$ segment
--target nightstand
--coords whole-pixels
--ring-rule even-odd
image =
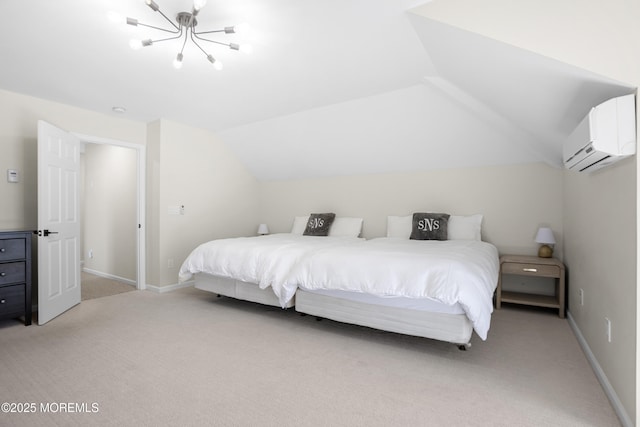
[[[496,308],[500,309],[502,302],[542,307],[555,308],[559,309],[559,317],[565,318],[565,267],[563,263],[554,258],[542,258],[534,256],[504,255],[500,257],[500,270],[496,295]],[[505,274],[552,278],[556,279],[556,290],[554,296],[537,295],[510,291],[502,292],[502,275]]]
[[[15,231],[11,232],[0,232],[0,319],[23,317],[25,325],[30,325],[32,321],[31,280],[31,247],[32,231]]]

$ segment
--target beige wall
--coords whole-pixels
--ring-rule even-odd
[[[385,236],[387,215],[407,215],[417,211],[444,212],[457,215],[484,214],[483,239],[496,245],[502,253],[537,254],[537,245],[533,240],[539,225],[551,226],[558,241],[562,241],[562,171],[542,164],[532,164],[441,170],[416,173],[371,175],[307,180],[265,182],[260,184],[261,214],[260,221],[268,224],[272,232],[290,231],[294,215],[331,211],[340,216],[364,217],[363,237],[369,238]],[[561,253],[561,243],[557,249]]]
[[[148,151],[147,172],[150,183],[147,196],[148,217],[147,236],[148,246],[147,283],[156,286],[164,286],[177,283],[177,270],[193,248],[199,244],[215,238],[250,235],[255,234],[258,224],[258,183],[229,149],[210,132],[162,119],[150,124],[147,143]],[[169,207],[184,206],[185,215],[174,215],[169,213]],[[173,260],[173,267],[169,267],[169,260]]]
[[[84,268],[136,282],[137,277],[137,153],[135,149],[103,144],[85,144],[84,155],[84,190],[82,220],[82,235]],[[92,250],[93,258],[89,257],[88,252]]]
[[[37,229],[37,120],[44,120],[68,131],[137,143],[144,144],[146,130],[144,124],[114,117],[28,96],[0,90],[0,171],[2,178],[0,182],[0,198],[3,202],[0,211],[0,229],[14,229],[18,228]],[[21,180],[18,184],[7,184],[5,176],[7,168],[20,170]]]
[[[638,350],[637,281],[638,260],[637,247],[637,156],[591,175],[565,172],[564,185],[564,257],[569,273],[569,311],[621,402],[631,422],[640,424],[636,398],[640,384],[638,380],[640,361]],[[419,14],[541,54],[635,86],[640,86],[640,2],[628,0],[587,0],[581,1],[527,0],[515,2],[508,0],[436,0],[415,10]],[[610,344],[605,339],[605,315],[612,320],[613,337]],[[585,306],[577,305],[576,294],[580,288],[585,290]]]
[[[592,351],[630,416],[633,417],[635,405],[635,383],[634,378],[636,358],[636,270],[637,211],[636,206],[636,159],[629,159],[620,164],[589,175],[565,173],[565,261],[567,265],[569,281],[569,310]],[[605,317],[611,320],[612,328],[612,343],[607,341],[605,323]],[[580,288],[584,293],[584,305],[580,305]]]

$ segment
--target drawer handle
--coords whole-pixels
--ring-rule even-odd
[[[0,304],[5,304],[6,300],[5,299],[1,299],[3,300],[0,300]]]
[[[6,252],[6,249],[4,248],[0,248],[0,253],[2,253]]]
[[[4,272],[0,272],[0,277],[5,277],[6,275],[6,273]]]
[[[535,268],[523,268],[523,271],[528,272],[537,272],[537,269]]]

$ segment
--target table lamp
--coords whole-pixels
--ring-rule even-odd
[[[269,234],[269,230],[267,224],[263,224],[265,223],[259,225],[257,233],[259,235],[265,235]]]
[[[553,247],[549,245],[554,245],[556,242],[553,233],[551,229],[547,227],[540,227],[537,232],[535,239],[535,242],[542,244],[539,249],[538,256],[542,258],[551,258],[553,254]]]

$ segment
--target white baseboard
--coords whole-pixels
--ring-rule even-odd
[[[144,289],[159,293],[163,293],[168,292],[187,287],[194,286],[194,281],[192,280],[186,282],[163,286],[158,286],[147,284],[143,289]],[[136,281],[124,278],[110,274],[97,271],[86,268],[83,268],[82,271],[98,276],[122,282],[130,285],[136,287]]]
[[[163,286],[158,286],[146,284],[146,289],[155,292],[160,293],[164,293],[188,287],[194,286],[194,281],[189,281],[182,283]]]
[[[114,275],[86,268],[82,268],[82,271],[91,274],[101,277],[117,281],[128,284],[132,286],[136,287],[137,284],[135,280],[128,279]]]
[[[617,394],[605,374],[591,350],[588,344],[574,320],[570,312],[567,312],[567,317],[569,324],[585,354],[596,376],[604,390],[621,422],[624,427],[633,427],[634,423],[629,416],[621,402]]]

